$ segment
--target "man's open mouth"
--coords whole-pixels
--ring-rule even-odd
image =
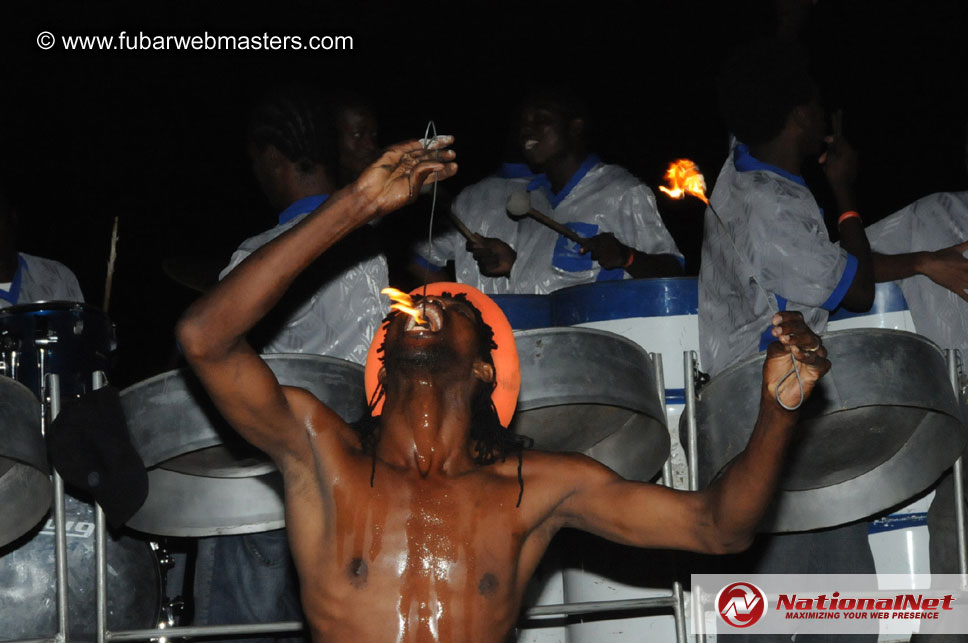
[[[524,143],[524,150],[529,151],[536,147],[539,142],[537,139],[527,139]]]
[[[443,327],[443,310],[437,303],[431,301],[427,302],[422,302],[416,306],[423,316],[425,323],[420,325],[413,316],[410,316],[405,327],[405,332],[437,332]]]

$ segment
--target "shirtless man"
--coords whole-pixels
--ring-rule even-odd
[[[314,641],[501,642],[515,625],[525,587],[553,535],[564,526],[583,529],[618,542],[637,546],[723,553],[747,548],[772,493],[798,414],[783,410],[775,401],[775,385],[798,357],[806,395],[830,366],[818,337],[808,330],[797,313],[780,313],[775,319],[778,342],[772,344],[766,361],[760,414],[746,450],[714,484],[702,492],[682,492],[646,483],[630,482],[584,455],[528,451],[484,465],[471,431],[478,390],[505,386],[489,355],[474,308],[454,297],[429,297],[420,303],[431,325],[420,327],[401,314],[390,317],[379,380],[385,393],[375,440],[367,440],[306,390],[280,386],[271,371],[246,342],[245,333],[269,311],[295,277],[335,242],[357,227],[412,200],[429,175],[444,179],[456,173],[453,150],[425,150],[416,140],[389,148],[376,163],[287,233],[258,250],[188,311],[178,326],[178,338],[189,361],[223,414],[244,437],[270,455],[284,475],[287,526],[293,555],[300,576],[302,600]],[[780,390],[786,404],[795,403],[800,393],[790,377]]]

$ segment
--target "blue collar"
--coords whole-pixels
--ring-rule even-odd
[[[305,197],[294,202],[287,207],[279,216],[279,225],[284,224],[301,215],[310,212],[318,207],[328,199],[329,195],[316,195]]]
[[[0,298],[10,302],[11,305],[16,305],[18,301],[22,282],[22,274],[27,268],[26,263],[22,256],[18,254],[18,267],[12,280],[10,290],[6,291],[0,289]]]
[[[802,186],[807,187],[805,180],[800,176],[791,173],[776,166],[761,161],[750,154],[748,146],[742,143],[738,143],[734,148],[734,166],[736,170],[741,172],[754,171],[767,171],[778,175]]]
[[[558,194],[553,193],[550,182],[544,173],[538,174],[528,185],[526,189],[530,192],[540,188],[544,190],[552,207],[555,208],[560,205],[574,188],[594,166],[601,162],[599,157],[595,154],[589,154],[577,170]]]
[[[507,162],[502,163],[496,174],[497,177],[506,179],[527,178],[534,176],[533,172],[527,164],[521,163],[512,163]]]

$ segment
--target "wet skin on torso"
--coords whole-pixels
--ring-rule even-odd
[[[393,466],[377,459],[371,488],[372,456],[363,453],[349,426],[342,430],[308,435],[316,471],[286,466],[286,515],[293,555],[300,574],[302,601],[314,641],[460,642],[503,642],[516,621],[524,588],[558,526],[550,518],[554,505],[568,492],[562,478],[543,474],[564,457],[534,451],[524,452],[524,495],[518,508],[517,456],[485,466],[475,465],[453,476],[434,470],[423,477],[416,468]]]

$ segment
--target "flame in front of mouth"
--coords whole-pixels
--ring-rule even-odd
[[[693,161],[686,159],[679,159],[670,165],[664,177],[668,181],[669,187],[659,186],[660,191],[675,199],[681,199],[687,194],[698,198],[709,206],[709,201],[705,194],[706,186],[705,180],[698,167]]]
[[[406,293],[394,288],[389,287],[381,290],[381,294],[388,296],[394,303],[390,306],[391,310],[395,310],[410,316],[414,318],[415,322],[420,325],[428,325],[427,321],[422,315],[419,309],[414,307],[412,298]]]

